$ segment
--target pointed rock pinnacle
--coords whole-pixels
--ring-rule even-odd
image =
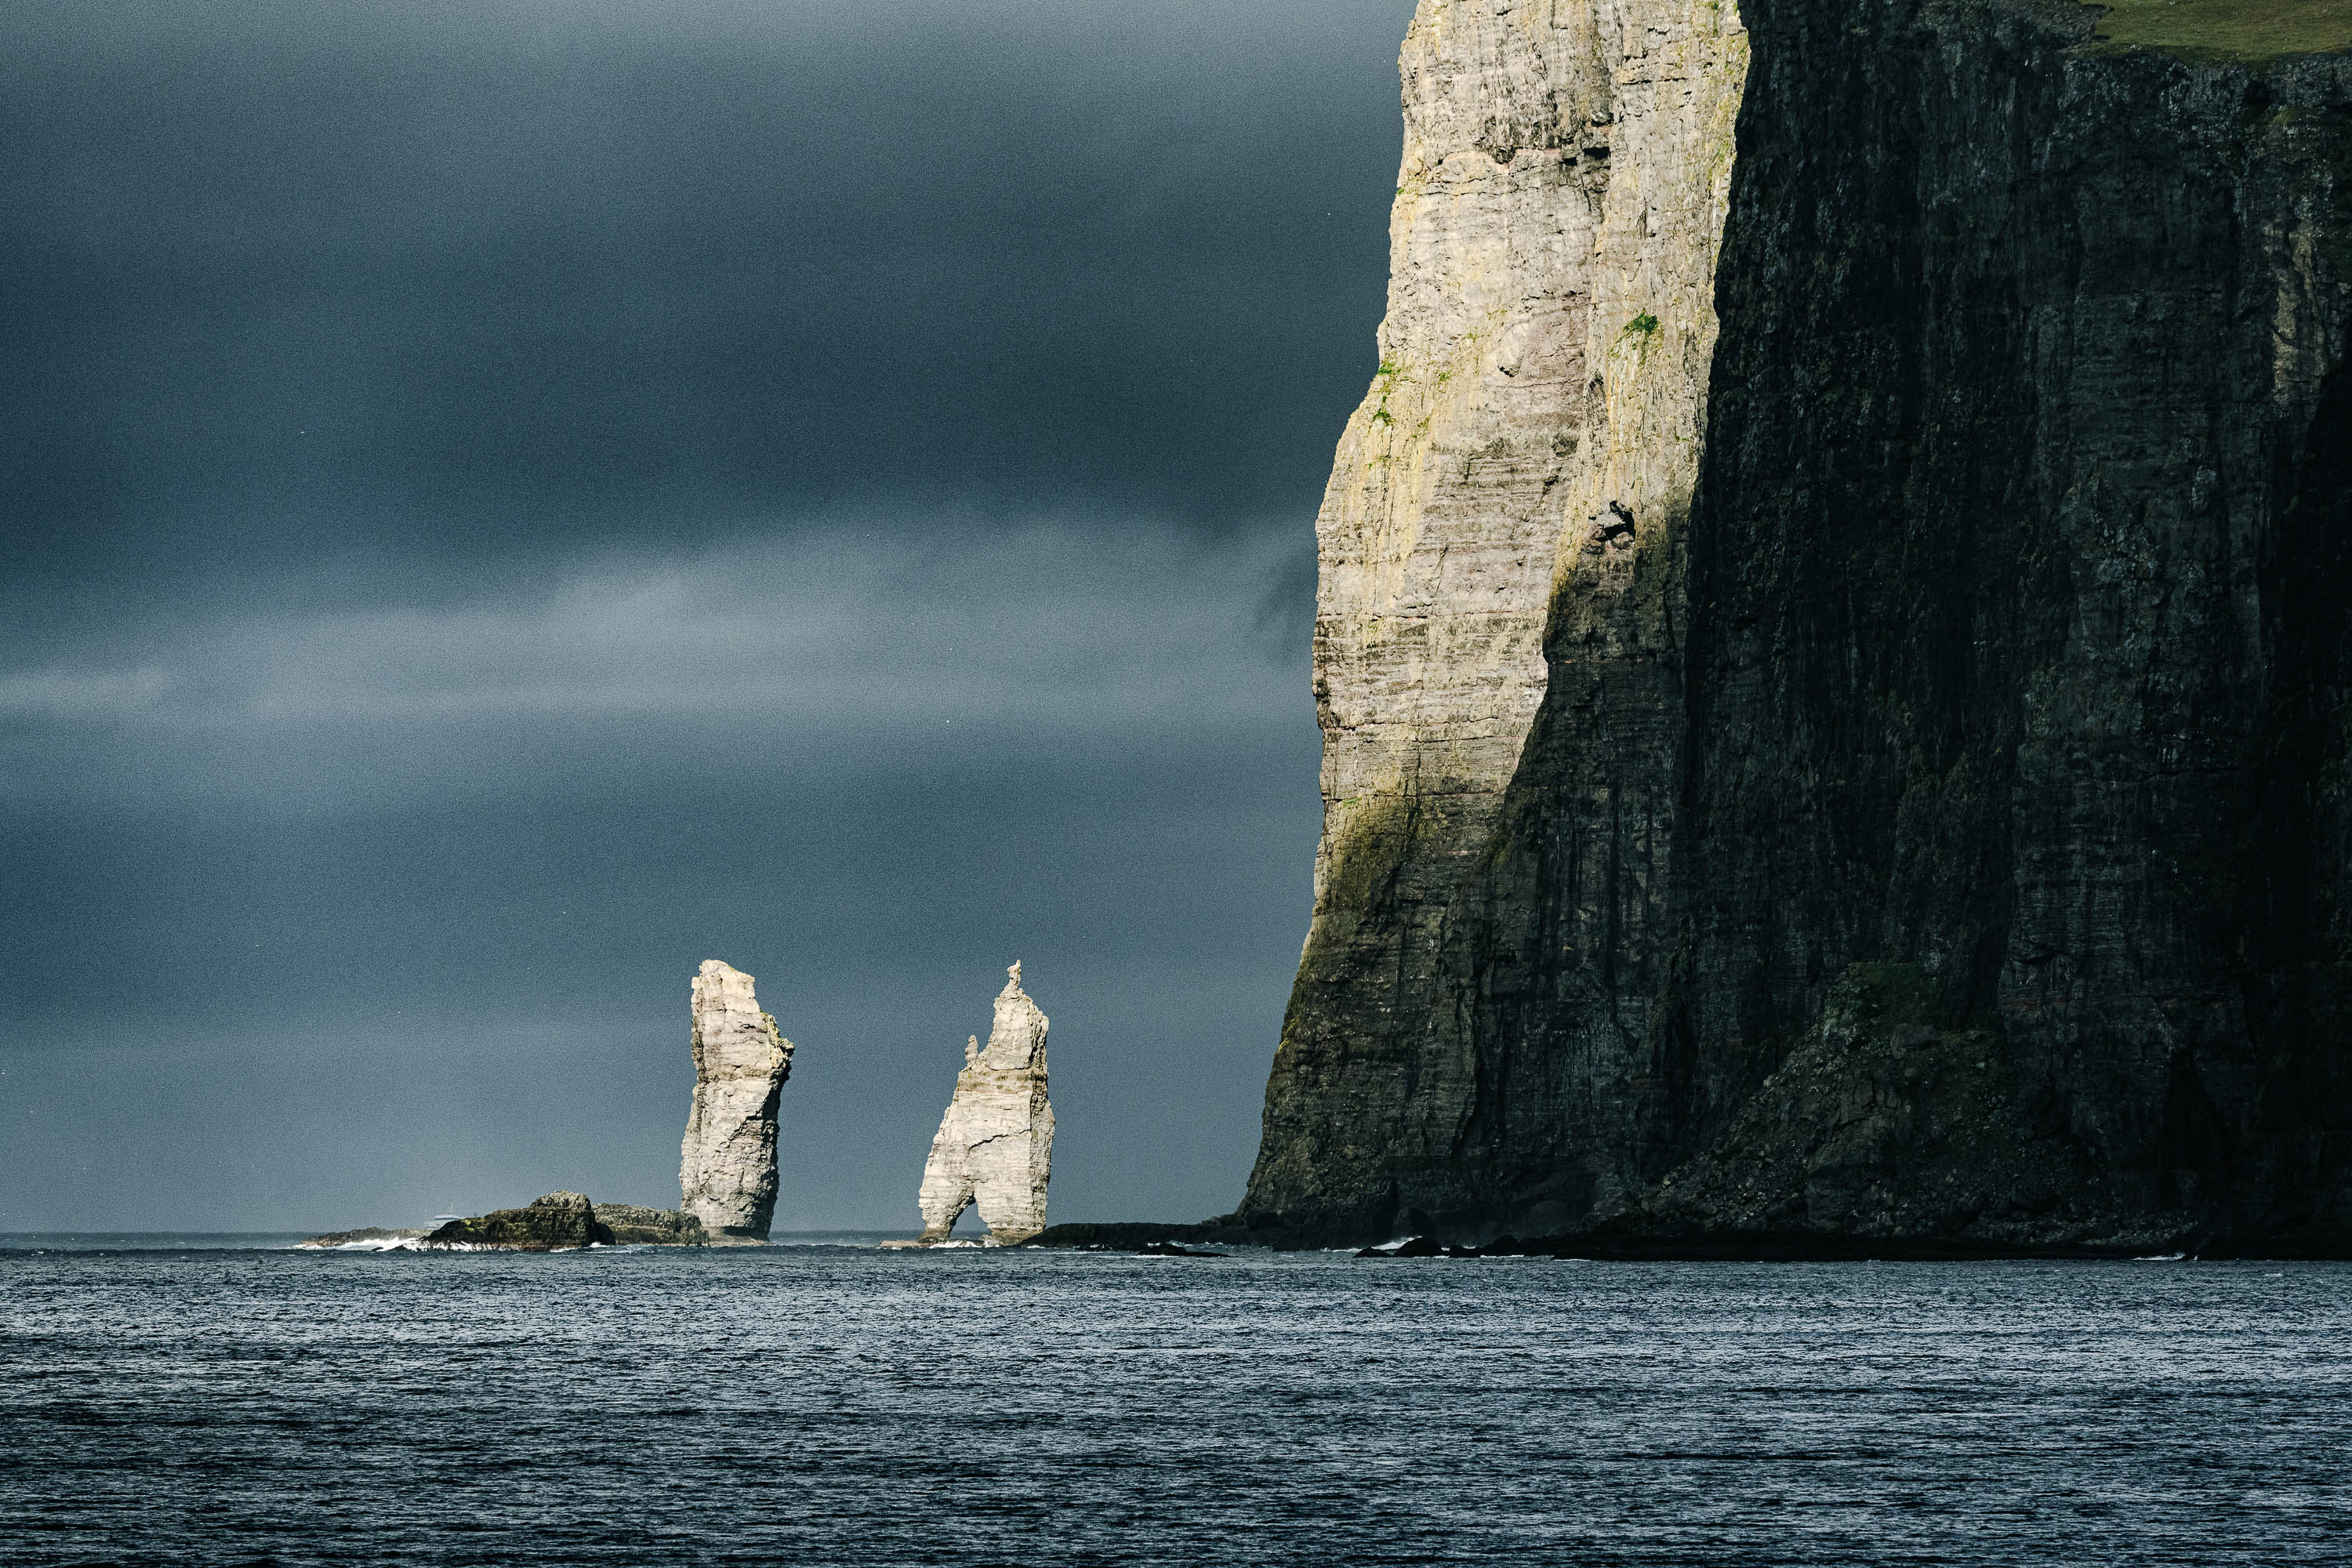
[[[780,1036],[774,1018],[760,1009],[751,977],[718,960],[707,960],[691,984],[692,1048],[697,1081],[681,1160],[682,1209],[700,1219],[716,1245],[765,1242],[769,1234],[778,1184],[775,1152],[780,1090],[789,1074],[793,1044]]]
[[[946,1241],[958,1216],[976,1204],[994,1244],[1009,1244],[1025,1239],[1044,1227],[1055,1118],[1047,1098],[1046,1042],[1048,1019],[1020,986],[1021,965],[1013,963],[1006,988],[995,998],[993,1027],[984,1048],[973,1036],[966,1046],[965,1063],[929,1156],[918,1201],[924,1225],[919,1246]]]

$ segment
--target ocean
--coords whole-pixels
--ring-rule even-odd
[[[1507,1259],[1371,1260],[1238,1250],[1218,1258],[975,1249],[888,1254],[844,1239],[755,1250],[608,1249],[547,1255],[300,1252],[278,1237],[0,1237],[0,1561],[8,1564],[1076,1563],[2266,1563],[2352,1562],[2352,1265],[2202,1262],[1685,1265]]]

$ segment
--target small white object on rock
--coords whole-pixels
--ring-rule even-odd
[[[705,960],[692,984],[692,1050],[698,1081],[683,1144],[681,1171],[682,1209],[701,1220],[713,1245],[757,1245],[768,1240],[778,1185],[776,1161],[777,1112],[781,1089],[788,1076],[793,1045],[781,1037],[774,1018],[759,1008],[753,978],[718,960]]]
[[[984,1049],[972,1038],[965,1047],[965,1063],[929,1153],[918,1200],[924,1226],[920,1238],[900,1246],[936,1246],[948,1242],[953,1225],[966,1209],[976,1205],[995,1246],[1025,1240],[1044,1229],[1055,1121],[1047,1096],[1047,1018],[1021,987],[1021,965],[1016,962],[1008,972],[1008,984],[995,1000],[992,1029]]]

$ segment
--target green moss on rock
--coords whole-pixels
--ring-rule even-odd
[[[2097,42],[2119,48],[2152,47],[2194,63],[2226,62],[2259,64],[2285,55],[2327,53],[2352,47],[2352,0],[2107,0],[2093,8],[2103,13],[2095,26]]]

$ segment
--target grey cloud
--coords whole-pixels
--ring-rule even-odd
[[[0,155],[0,245],[20,306],[0,328],[0,353],[22,373],[0,387],[0,501],[18,518],[4,557],[19,573],[122,572],[125,551],[190,565],[396,539],[472,556],[527,551],[541,538],[694,538],[827,497],[953,498],[1018,521],[1037,505],[1087,500],[1227,527],[1261,527],[1313,497],[1342,409],[1369,374],[1397,141],[1389,65],[1406,7],[1330,3],[1278,6],[976,5],[73,7],[77,25],[22,6],[0,23],[0,94],[15,110]]]
[[[11,799],[238,799],[335,808],[556,789],[573,794],[707,766],[722,752],[733,766],[838,780],[844,756],[880,745],[897,764],[954,724],[1001,748],[1044,731],[1160,737],[1251,734],[1293,720],[1305,673],[1295,611],[1269,623],[1268,603],[1297,593],[1297,542],[1039,525],[1010,532],[935,523],[923,532],[817,530],[730,541],[675,560],[593,557],[544,566],[528,593],[465,594],[428,578],[401,595],[312,608],[252,596],[136,620],[93,619],[70,642],[50,636],[15,657],[41,662],[0,672],[0,794]]]
[[[158,713],[175,679],[164,668],[144,668],[107,671],[42,670],[0,675],[0,715],[86,721]]]
[[[1237,1194],[1306,914],[1319,804],[1307,670],[1314,510],[1336,436],[1370,374],[1398,140],[1394,58],[1410,0],[813,4],[799,0],[90,0],[0,8],[0,1226],[329,1226],[511,1201],[557,1184],[656,1202],[671,1181],[685,1098],[684,981],[704,956],[740,963],[800,1044],[787,1123],[785,1224],[899,1223],[966,1036],[1016,956],[1054,1018],[1057,1218],[1192,1217]]]

